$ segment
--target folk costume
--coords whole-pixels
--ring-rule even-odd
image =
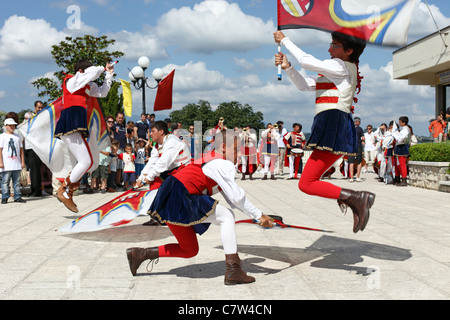
[[[400,131],[394,131],[392,134],[395,140],[394,156],[396,157],[397,161],[398,171],[397,186],[407,186],[407,166],[406,162],[409,155],[409,149],[411,141],[411,132],[408,126],[407,125],[400,127]],[[401,182],[399,180],[401,175]]]
[[[106,97],[112,84],[114,75],[110,72],[107,73],[103,86],[99,87],[94,81],[100,77],[105,72],[105,68],[92,66],[86,69],[84,73],[78,72],[74,75],[67,75],[63,82],[63,109],[59,120],[56,125],[54,136],[61,139],[66,145],[77,161],[77,163],[63,185],[59,189],[57,193],[58,199],[64,203],[68,209],[74,212],[79,212],[72,198],[73,193],[79,182],[85,173],[89,171],[93,164],[91,151],[86,140],[89,136],[87,113],[87,100],[91,97],[103,98]]]
[[[378,178],[380,182],[384,182],[386,173],[386,161],[383,148],[383,141],[386,135],[386,131],[385,133],[381,128],[379,128],[375,131],[376,141],[376,149],[377,151],[376,156],[376,160],[378,168],[379,168],[377,173],[379,178]]]
[[[289,179],[298,179],[298,173],[302,173],[303,166],[302,162],[303,152],[303,147],[306,139],[304,134],[301,132],[292,131],[288,133],[283,137],[284,142],[287,147],[286,155],[287,161],[286,161],[289,167],[289,173],[290,171]]]
[[[190,258],[197,255],[199,248],[196,233],[203,234],[208,228],[211,223],[219,224],[222,242],[226,257],[227,271],[225,275],[225,284],[249,283],[254,282],[254,278],[246,275],[241,266],[241,262],[237,253],[237,247],[234,212],[221,205],[211,195],[220,191],[232,208],[238,208],[253,219],[259,220],[263,213],[258,209],[246,198],[245,193],[235,182],[235,167],[233,163],[224,159],[213,151],[203,156],[187,166],[177,171],[166,179],[161,186],[155,199],[150,207],[149,214],[160,222],[168,225],[178,242],[157,247],[144,249],[140,248],[132,248],[127,250],[127,254],[131,271],[134,276],[140,264],[147,259],[154,260],[164,257]]]
[[[279,153],[278,146],[278,140],[280,137],[278,130],[274,129],[267,128],[266,130],[262,131],[261,135],[262,137],[262,152],[261,152],[263,160],[263,166],[264,164],[263,170],[264,176],[262,180],[267,180],[268,172],[270,168],[271,175],[271,179],[276,180],[274,173],[275,169],[275,165],[277,161]]]
[[[357,151],[356,133],[352,115],[352,108],[356,91],[360,86],[360,78],[357,64],[337,58],[321,61],[301,50],[287,37],[283,37],[280,42],[297,60],[303,68],[319,74],[317,78],[304,77],[291,66],[285,70],[291,80],[300,91],[316,91],[316,112],[311,131],[311,136],[306,145],[314,149],[304,169],[299,182],[299,189],[308,194],[337,200],[341,209],[348,206],[352,209],[354,218],[353,232],[357,232],[364,229],[369,218],[369,209],[375,200],[375,195],[368,192],[362,192],[344,189],[319,179],[342,155],[355,156]],[[359,45],[354,43],[355,48]]]
[[[241,140],[240,157],[240,162],[238,166],[238,170],[242,173],[242,180],[245,180],[245,175],[249,175],[251,181],[253,179],[252,174],[256,171],[257,167],[257,152],[256,143],[257,139],[256,134],[249,131],[243,131],[239,136]]]
[[[157,191],[164,180],[168,177],[170,173],[179,168],[188,165],[191,161],[191,155],[187,144],[185,143],[176,136],[172,134],[169,134],[164,137],[162,144],[156,144],[151,151],[151,156],[141,173],[138,179],[143,182],[148,181],[150,182],[150,189],[153,197],[156,197]],[[143,224],[148,226],[155,225],[158,223],[152,220],[151,220]]]

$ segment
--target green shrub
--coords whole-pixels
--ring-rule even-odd
[[[450,143],[426,143],[420,144],[413,146],[411,146],[410,151],[410,159],[413,161],[439,162],[450,162]]]

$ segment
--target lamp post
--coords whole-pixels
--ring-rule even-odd
[[[142,90],[142,103],[143,113],[146,113],[146,95],[145,93],[146,87],[150,89],[157,89],[160,83],[164,76],[164,72],[159,68],[155,69],[152,74],[154,79],[157,83],[156,87],[152,87],[147,83],[148,78],[146,77],[145,72],[150,64],[150,60],[144,56],[138,59],[138,65],[131,70],[130,69],[129,78],[133,85],[137,90]]]

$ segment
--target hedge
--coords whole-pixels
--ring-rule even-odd
[[[450,162],[450,142],[443,143],[428,143],[418,144],[410,147],[410,160],[415,161],[438,162]]]

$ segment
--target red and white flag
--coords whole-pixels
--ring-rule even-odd
[[[332,32],[338,32],[358,38],[374,44],[389,46],[401,46],[406,44],[407,38],[412,12],[416,4],[415,0],[306,0],[278,0],[278,30],[298,28],[309,28],[322,30]]]

